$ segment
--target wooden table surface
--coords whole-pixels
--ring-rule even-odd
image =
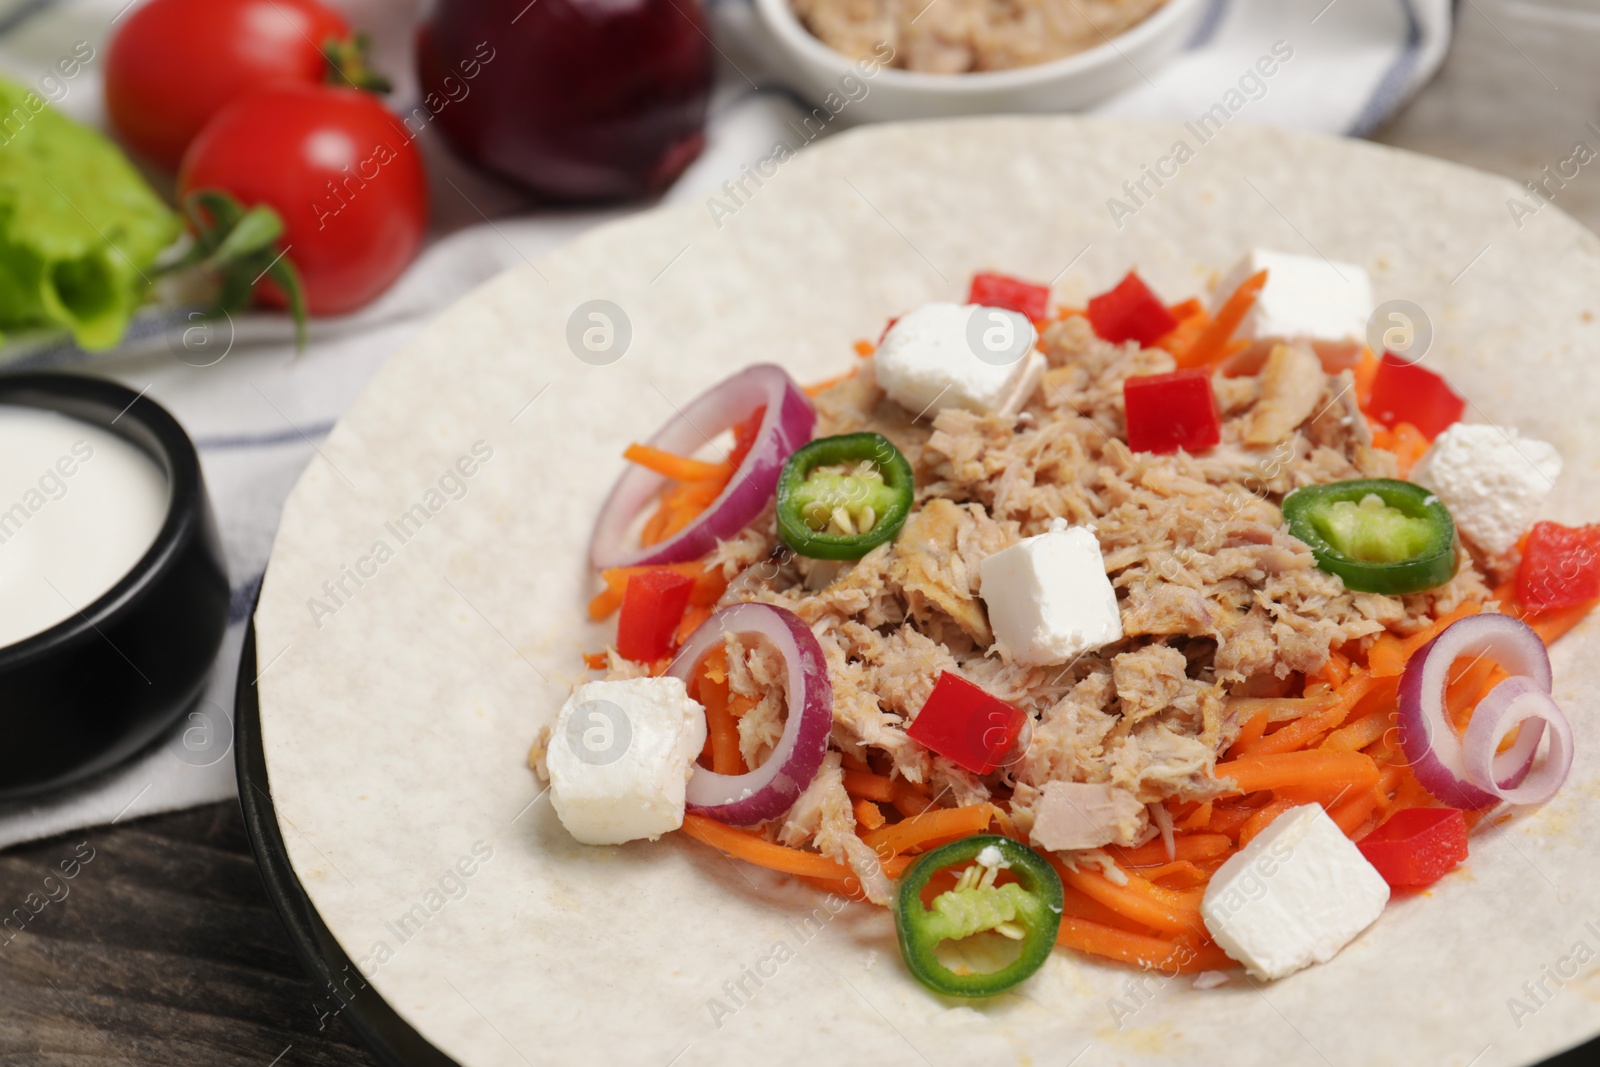
[[[221,1067],[373,1064],[342,1020],[322,1017],[318,991],[306,979],[262,888],[236,804],[228,803],[76,833],[0,853],[0,911],[48,901],[25,923],[0,927],[0,1064],[81,1067],[118,1064]],[[1584,124],[1600,120],[1600,17],[1591,0],[1462,0],[1453,48],[1440,74],[1377,139],[1528,181],[1569,156],[1580,139],[1600,149],[1600,133]],[[1558,195],[1556,203],[1594,228],[1600,228],[1600,166],[1589,166]]]

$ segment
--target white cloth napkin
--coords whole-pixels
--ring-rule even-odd
[[[196,442],[223,536],[233,589],[230,629],[202,703],[168,737],[121,767],[59,795],[0,805],[0,848],[65,831],[223,799],[234,794],[231,715],[243,630],[268,557],[283,499],[333,424],[380,365],[432,315],[505,267],[537,257],[587,228],[635,209],[533,211],[528,197],[453,160],[434,133],[419,138],[430,168],[434,223],[429,245],[399,283],[374,304],[352,316],[314,323],[308,351],[296,356],[283,318],[251,313],[219,328],[218,345],[232,341],[220,363],[198,368],[176,358],[171,344],[175,316],[152,311],[139,317],[120,350],[92,358],[56,340],[14,339],[0,351],[6,369],[63,369],[111,376],[159,401],[182,422]],[[1190,121],[1219,101],[1275,42],[1286,41],[1295,51],[1260,95],[1238,110],[1238,120],[1329,133],[1366,134],[1390,116],[1437,68],[1449,43],[1450,0],[1208,0],[1208,10],[1186,52],[1135,88],[1095,109],[1108,115]],[[796,120],[811,108],[768,77],[747,0],[711,0],[720,56],[706,152],[664,197],[669,202],[703,200],[744,165],[768,156],[779,141],[798,147]],[[0,0],[0,73],[13,80],[34,81],[77,42],[87,40],[98,52],[57,105],[77,119],[104,126],[101,92],[105,47],[128,0]],[[398,103],[416,98],[407,53],[421,0],[332,0],[376,38],[378,66],[395,77]]]

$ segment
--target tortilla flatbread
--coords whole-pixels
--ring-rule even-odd
[[[429,1040],[466,1067],[591,1060],[639,1065],[782,1062],[1175,1064],[1527,1064],[1600,1030],[1600,862],[1586,826],[1600,796],[1600,626],[1592,620],[1554,647],[1555,693],[1575,727],[1578,761],[1557,799],[1474,836],[1471,860],[1429,892],[1401,899],[1335,960],[1267,986],[1236,977],[1214,990],[1060,952],[1025,986],[992,1002],[957,1005],[932,996],[903,970],[886,910],[840,902],[676,836],[614,848],[581,847],[564,832],[525,762],[528,743],[584,672],[579,654],[608,640],[582,611],[594,581],[585,564],[587,535],[625,447],[735,368],[770,360],[813,382],[849,368],[852,339],[876,337],[887,317],[934,299],[961,299],[974,269],[1056,281],[1057,301],[1077,306],[1134,267],[1169,300],[1202,292],[1251,245],[1363,264],[1380,300],[1409,299],[1426,311],[1435,335],[1428,359],[1470,400],[1469,418],[1506,423],[1555,443],[1567,462],[1545,518],[1594,520],[1600,493],[1600,431],[1589,407],[1600,394],[1600,240],[1549,205],[1518,227],[1506,203],[1521,191],[1511,182],[1373,145],[1231,126],[1202,146],[1184,128],[1069,118],[1017,118],[866,127],[807,150],[731,203],[678,205],[599,228],[529,267],[506,272],[442,315],[384,368],[328,439],[288,501],[256,615],[263,743],[279,820],[293,864],[323,920],[380,995]],[[580,343],[596,300],[626,313],[628,345],[598,355]],[[1183,139],[1192,149],[1170,178],[1136,184]]]

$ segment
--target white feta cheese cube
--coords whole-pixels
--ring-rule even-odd
[[[1200,911],[1208,930],[1219,946],[1257,978],[1278,979],[1313,964],[1328,961],[1379,917],[1391,893],[1388,884],[1318,804],[1306,804],[1285,811],[1215,872],[1203,897]]]
[[[1364,269],[1356,265],[1256,248],[1251,250],[1225,279],[1217,298],[1224,301],[1245,280],[1261,270],[1268,270],[1267,281],[1238,331],[1241,338],[1264,342],[1306,340],[1329,365],[1351,362],[1366,344],[1367,323],[1375,308],[1369,276]]]
[[[899,318],[884,336],[873,357],[877,380],[888,396],[914,415],[932,416],[942,409],[956,407],[980,413],[1014,414],[1024,404],[1043,376],[1045,357],[1034,349],[1036,334],[1030,321],[1018,312],[973,304],[929,303]]]
[[[1485,424],[1456,423],[1443,432],[1411,472],[1411,480],[1432,490],[1450,512],[1461,535],[1489,557],[1499,557],[1511,550],[1531,523],[1538,508],[1553,489],[1562,468],[1562,457],[1550,443],[1520,435],[1515,429]]]
[[[1086,527],[1069,527],[1028,538],[983,560],[980,566],[981,591],[998,649],[1006,660],[1033,666],[1063,663],[1088,650],[1122,639],[1123,634],[1115,592],[1106,574],[1099,544],[1094,534]]]
[[[586,844],[617,844],[641,838],[654,839],[681,826],[685,808],[685,785],[707,736],[704,707],[689,698],[684,681],[672,676],[591,682],[578,687],[563,706],[550,735],[546,757],[552,803],[563,824],[576,840]]]

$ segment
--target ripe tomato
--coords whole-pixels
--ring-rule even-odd
[[[330,41],[346,42],[351,32],[343,17],[315,0],[151,0],[132,11],[110,44],[106,73],[106,102],[113,126],[131,148],[170,170],[177,166],[186,147],[214,114],[244,93],[277,82],[316,84],[324,80],[329,64],[322,50]]]
[[[313,315],[345,313],[364,305],[388,287],[414,257],[427,226],[427,190],[422,160],[407,127],[367,91],[327,86],[283,85],[254,92],[224,109],[204,129],[185,154],[177,181],[180,197],[195,189],[216,188],[231,194],[246,207],[266,203],[280,215],[286,228],[280,243],[303,280],[309,310]],[[257,294],[273,304],[284,302],[274,287],[262,285]]]

